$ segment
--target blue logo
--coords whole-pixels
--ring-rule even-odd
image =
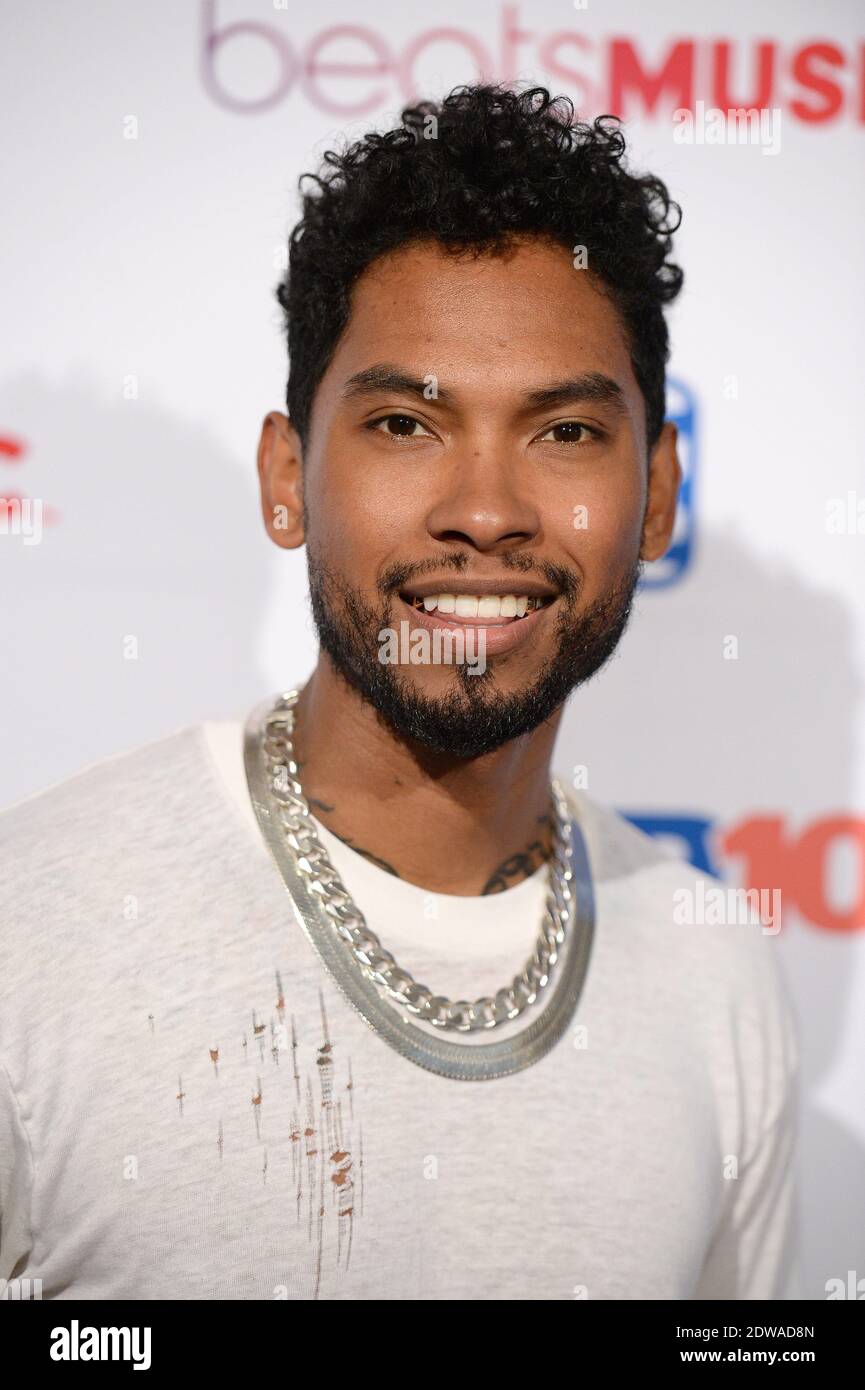
[[[682,473],[677,512],[670,546],[665,556],[646,566],[641,587],[658,589],[668,587],[680,580],[693,561],[695,534],[695,513],[694,509],[695,481],[697,466],[696,405],[693,393],[682,381],[667,377],[667,419],[676,424],[678,431],[678,452]]]
[[[713,861],[710,848],[710,834],[713,828],[713,821],[707,817],[682,814],[656,812],[650,813],[635,813],[619,811],[623,817],[644,833],[658,839],[699,870],[716,877],[721,877],[720,866]]]

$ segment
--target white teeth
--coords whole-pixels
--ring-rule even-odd
[[[457,595],[455,603],[455,615],[462,617],[474,617],[478,615],[478,598],[474,596],[464,595]]]
[[[437,610],[441,614],[454,614],[459,617],[469,618],[474,617],[490,619],[505,618],[519,618],[543,606],[543,600],[510,594],[505,596],[491,595],[457,595],[446,593],[411,599],[413,604],[429,613]]]
[[[491,618],[500,616],[501,606],[501,599],[497,596],[485,596],[478,599],[477,614],[478,617],[482,617]]]

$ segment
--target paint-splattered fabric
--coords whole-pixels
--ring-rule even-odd
[[[673,918],[674,893],[709,881],[583,792],[573,795],[595,878],[598,926],[586,984],[571,1030],[540,1063],[496,1082],[460,1082],[427,1073],[389,1048],[347,1004],[290,916],[282,880],[259,834],[242,783],[239,725],[197,726],[94,767],[0,815],[3,897],[0,913],[0,1279],[40,1279],[44,1299],[753,1299],[797,1296],[794,1156],[798,1083],[797,1028],[777,958],[777,941],[753,926],[681,926]],[[373,929],[416,978],[455,999],[497,990],[521,966],[537,937],[546,871],[502,893],[473,899],[430,894],[390,875],[322,829],[326,846]]]

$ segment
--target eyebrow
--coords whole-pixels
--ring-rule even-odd
[[[588,403],[606,405],[621,412],[625,409],[624,393],[616,381],[600,372],[587,372],[576,377],[563,380],[528,392],[525,397],[526,409],[530,411],[565,404],[583,404]]]
[[[522,410],[526,413],[565,404],[577,405],[589,403],[606,405],[620,412],[625,410],[624,394],[620,386],[611,378],[599,372],[588,372],[524,392]],[[391,392],[401,393],[428,400],[429,380],[417,377],[385,362],[356,373],[347,380],[341,392],[342,399],[348,401],[361,396]],[[452,391],[437,385],[435,400],[450,406],[456,402]]]
[[[429,388],[429,381],[414,376],[388,364],[378,364],[357,373],[348,379],[340,393],[345,401],[359,396],[381,393],[393,392],[417,396],[423,399],[430,399],[424,394]],[[437,385],[435,399],[448,404],[453,402],[453,394]]]

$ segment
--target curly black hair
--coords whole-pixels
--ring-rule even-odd
[[[274,292],[283,310],[290,365],[286,399],[288,413],[306,447],[314,394],[349,319],[352,286],[373,260],[405,243],[433,238],[449,249],[495,250],[517,234],[543,235],[567,247],[586,246],[588,266],[612,298],[625,325],[633,369],[645,399],[647,446],[656,442],[665,417],[665,368],[670,349],[663,309],[681,290],[683,271],[668,259],[682,212],[658,177],[632,175],[622,164],[626,144],[617,116],[600,116],[590,124],[577,121],[572,101],[538,86],[520,92],[500,84],[457,87],[439,103],[425,102],[403,110],[400,125],[383,133],[370,133],[340,151],[326,151],[319,174],[301,175],[302,217],[290,236],[288,271]]]

